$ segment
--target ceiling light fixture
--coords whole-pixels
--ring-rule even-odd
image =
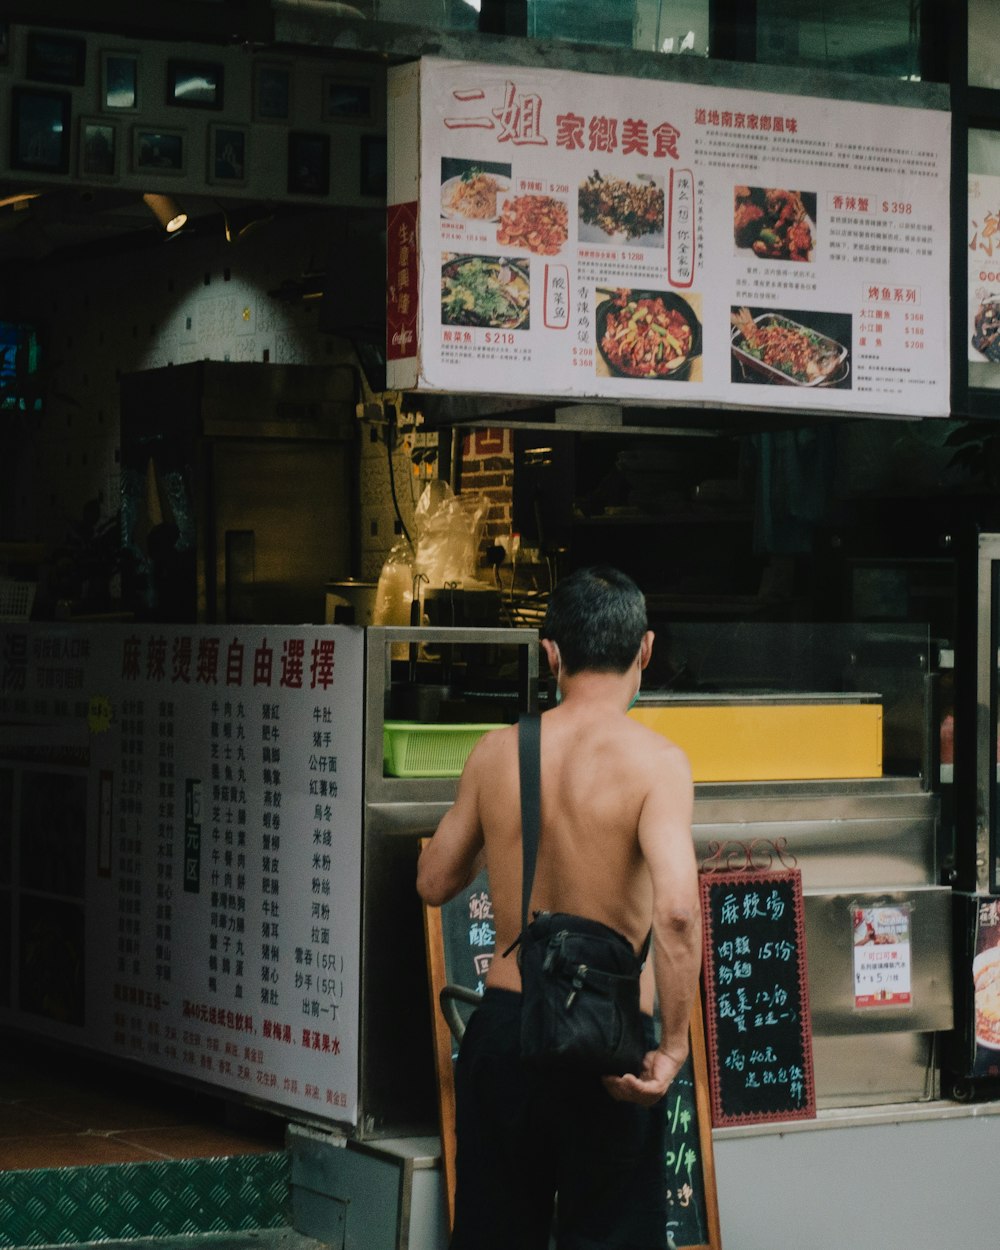
[[[177,232],[185,225],[188,219],[187,213],[183,211],[172,197],[160,194],[147,193],[142,196],[143,200],[161,226],[168,234]]]
[[[0,208],[10,207],[15,211],[25,208],[29,202],[40,197],[43,192],[22,192],[8,195],[0,198]]]

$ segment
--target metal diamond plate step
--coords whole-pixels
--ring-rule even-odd
[[[73,1250],[329,1250],[327,1245],[286,1227],[270,1230],[259,1230],[230,1234],[209,1234],[193,1236],[162,1238],[146,1238],[122,1241],[102,1241],[76,1245]],[[64,1247],[41,1247],[36,1250],[64,1250]]]
[[[288,1224],[290,1164],[285,1150],[270,1153],[209,1159],[175,1160],[1,1172],[0,1177],[0,1247],[21,1250],[31,1247],[75,1246],[98,1241],[107,1250],[109,1240],[128,1241],[134,1249],[136,1239],[181,1237],[209,1233],[227,1233],[284,1228]],[[252,1241],[237,1239],[232,1248],[253,1245]]]

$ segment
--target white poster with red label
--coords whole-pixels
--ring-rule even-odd
[[[911,919],[909,905],[857,907],[853,909],[854,1003],[857,1009],[878,1007],[909,1006],[912,1000],[911,981]]]
[[[0,1023],[204,1081],[253,1099],[352,1124],[358,1120],[364,631],[348,627],[226,626],[64,626],[40,624],[0,628]]]
[[[968,226],[968,247],[969,259],[968,282],[969,307],[968,320],[968,358],[970,362],[987,364],[1000,362],[1000,177],[987,175],[970,175],[968,182],[969,217]]]
[[[948,289],[950,116],[942,111],[522,67],[427,59],[389,73],[389,385],[395,388],[606,399],[635,404],[714,404],[946,416],[949,410]],[[399,260],[413,208],[417,209],[416,279]]]

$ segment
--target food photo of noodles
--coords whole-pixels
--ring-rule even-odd
[[[511,190],[510,167],[446,158],[442,162],[442,179],[440,196],[441,216],[447,219],[473,222],[493,222],[499,220],[501,199]]]
[[[613,291],[598,290],[599,301],[595,312],[595,329],[599,356],[597,368],[599,374],[628,378],[678,381],[691,379],[692,366],[701,353],[701,323],[690,302],[672,292],[621,288]]]

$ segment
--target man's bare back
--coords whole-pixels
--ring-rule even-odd
[[[569,912],[599,920],[626,935],[638,951],[651,927],[653,886],[639,840],[639,824],[647,794],[674,768],[684,767],[677,747],[622,715],[563,703],[542,719],[542,831],[529,913],[538,910]],[[501,958],[521,929],[521,840],[517,728],[513,727],[493,732],[479,744],[469,780],[475,787],[494,911],[497,950],[486,984],[520,990],[520,977],[515,956]],[[653,986],[651,967],[644,978],[644,1010],[652,1011]]]

